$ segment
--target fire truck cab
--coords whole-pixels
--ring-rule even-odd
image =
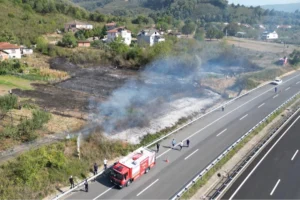
[[[151,168],[155,165],[156,161],[156,152],[150,149],[143,147],[139,148],[139,149],[125,157],[116,163],[115,164],[112,169],[110,177],[110,181],[121,188],[125,187],[123,186],[128,186],[134,181],[142,175],[148,173]]]

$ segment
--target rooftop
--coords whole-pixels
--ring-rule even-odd
[[[16,45],[8,43],[9,42],[0,42],[0,50],[11,49],[19,49],[20,47]]]
[[[114,22],[110,22],[112,23],[107,23],[106,26],[116,26],[116,23]]]
[[[73,21],[69,22],[66,24],[70,24],[83,25],[90,25],[87,23],[76,20]]]

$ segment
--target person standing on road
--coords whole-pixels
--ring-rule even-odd
[[[88,192],[88,182],[86,178],[84,184],[85,188],[85,192]]]
[[[182,140],[179,144],[180,149],[181,151],[183,146],[183,142]]]
[[[190,141],[189,139],[186,140],[187,146],[188,147],[189,147]]]
[[[275,93],[277,93],[277,87],[275,87]]]
[[[226,110],[225,109],[224,105],[223,107],[222,105],[222,111]]]
[[[94,163],[94,174],[95,176],[98,172],[98,167],[97,163]]]
[[[103,162],[104,164],[104,170],[108,169],[107,168],[107,159],[105,158]]]
[[[156,144],[157,150],[157,154],[159,151],[160,146],[159,142]]]
[[[71,187],[71,189],[74,188],[74,181],[72,176],[70,176],[69,180]]]
[[[174,149],[176,142],[174,138],[172,141],[172,149]]]

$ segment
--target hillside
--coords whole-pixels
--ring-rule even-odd
[[[16,43],[29,45],[36,42],[36,38],[41,35],[48,33],[53,33],[58,29],[62,29],[65,23],[75,18],[83,19],[84,17],[88,17],[88,12],[80,7],[74,6],[69,3],[62,0],[52,1],[54,0],[29,0],[24,3],[22,1],[0,0],[0,19],[2,19],[1,25],[0,36],[0,41],[6,41]]]
[[[280,4],[270,5],[266,5],[262,6],[262,8],[271,10],[273,9],[277,11],[291,12],[295,12],[296,10],[300,10],[300,3],[294,3],[290,4]]]
[[[242,6],[231,6],[227,4],[227,1],[223,0],[200,0],[196,1],[192,0],[159,0],[161,1],[153,0],[72,0],[72,2],[89,10],[96,10],[102,13],[115,15],[120,16],[128,16],[135,17],[139,15],[148,15],[155,20],[155,18],[160,17],[172,17],[178,20],[184,20],[188,19],[199,20],[207,22],[216,21],[230,21],[238,19],[239,21],[243,21],[246,23],[254,23],[254,20],[258,18],[257,12],[262,9],[258,8],[249,8]]]

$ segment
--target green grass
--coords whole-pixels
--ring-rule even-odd
[[[278,116],[287,108],[297,101],[299,99],[300,95],[298,95],[295,99],[284,106],[272,115],[263,123],[254,130],[246,137],[236,146],[224,157],[213,167],[199,180],[188,190],[179,198],[182,199],[191,199],[203,185],[205,185],[210,178],[219,170],[241,149],[256,135],[261,131],[271,122]]]
[[[31,90],[34,88],[30,84],[34,82],[32,81],[21,78],[16,77],[11,75],[1,75],[0,78],[0,88],[2,84],[4,86],[5,86],[11,89],[16,88],[18,88],[24,90]]]

